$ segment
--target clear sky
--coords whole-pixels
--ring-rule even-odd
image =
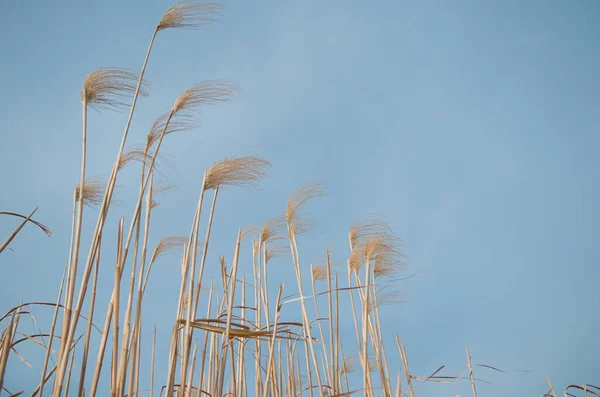
[[[225,188],[217,206],[216,223],[209,257],[214,265],[221,254],[231,258],[237,227],[260,223],[283,212],[288,194],[297,186],[315,180],[328,180],[328,195],[309,204],[320,228],[299,240],[305,264],[323,261],[325,248],[333,241],[333,259],[342,266],[348,253],[346,232],[353,221],[366,214],[389,221],[403,241],[412,277],[397,286],[406,293],[406,303],[383,310],[391,367],[400,369],[392,338],[397,332],[406,344],[412,373],[425,376],[445,364],[444,375],[458,374],[465,363],[464,344],[469,344],[474,362],[502,368],[505,374],[478,367],[475,376],[491,383],[478,385],[481,396],[540,395],[547,391],[546,375],[561,389],[569,383],[597,383],[600,370],[598,267],[600,111],[600,4],[596,1],[274,1],[228,2],[219,23],[204,31],[167,30],[159,35],[147,72],[152,96],[142,100],[132,127],[131,143],[141,141],[156,116],[190,85],[203,80],[225,78],[240,82],[245,92],[232,103],[203,110],[200,130],[170,136],[164,147],[177,169],[166,174],[179,189],[164,195],[155,214],[151,247],[163,236],[188,234],[203,170],[218,159],[240,153],[261,154],[273,163],[272,175],[259,189]],[[79,93],[85,75],[99,66],[139,70],[154,25],[172,4],[168,1],[22,1],[0,2],[0,119],[2,180],[0,210],[26,213],[39,206],[35,218],[53,229],[52,239],[28,226],[10,246],[20,253],[4,252],[0,257],[0,312],[27,300],[54,301],[68,251],[73,189],[79,177],[81,119]],[[148,330],[156,322],[163,342],[157,356],[165,362],[179,281],[177,254],[159,263],[151,278],[144,320]],[[114,160],[127,114],[90,112],[88,176],[106,179]],[[113,234],[120,216],[130,219],[139,171],[133,167],[122,174],[118,196],[123,203],[113,207],[107,229]],[[12,359],[7,386],[17,391],[38,380],[40,348],[29,348],[35,371]],[[100,283],[99,310],[105,307],[111,288],[114,245],[109,238]],[[297,292],[290,259],[284,256],[275,266],[270,279],[285,282],[286,294]],[[469,384],[457,385],[421,385],[421,396],[469,394]],[[16,226],[13,219],[1,217],[0,232],[4,237]],[[88,209],[84,222],[91,230],[98,212]],[[52,314],[38,308],[33,314],[47,320]],[[243,271],[250,273],[247,256]]]

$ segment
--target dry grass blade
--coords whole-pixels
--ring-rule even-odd
[[[36,207],[31,213],[28,217],[26,217],[23,221],[9,236],[0,246],[0,253],[4,251],[21,230],[31,218],[38,208]]]
[[[222,186],[252,186],[256,184],[267,176],[266,168],[270,168],[271,164],[266,160],[259,157],[249,156],[240,157],[226,158],[215,163],[207,170],[206,175],[204,188],[207,190],[216,189]]]
[[[302,186],[293,191],[289,198],[287,203],[285,217],[289,228],[296,234],[309,230],[314,226],[314,222],[302,218],[300,210],[310,199],[325,195],[325,188],[323,182],[314,182]]]
[[[32,223],[42,230],[48,237],[52,237],[52,231],[46,226],[41,223],[30,218],[24,215],[12,212],[0,211],[0,215],[5,215],[18,217],[24,219],[28,220],[27,221]]]
[[[161,19],[157,26],[158,31],[170,28],[202,28],[217,20],[213,17],[219,14],[223,7],[222,3],[214,2],[210,2],[204,3],[198,2],[182,1],[168,10]]]
[[[95,70],[86,76],[81,94],[81,98],[86,100],[89,106],[96,109],[107,108],[117,109],[129,105],[123,100],[134,95],[138,84],[139,77],[138,73],[114,68],[103,68]],[[143,82],[138,95],[148,96],[148,84]]]
[[[181,95],[177,98],[171,110],[172,114],[184,112],[192,110],[196,107],[206,105],[213,105],[229,101],[233,99],[234,95],[240,92],[241,88],[237,83],[226,80],[212,80],[199,83],[189,88]]]
[[[93,206],[100,205],[103,201],[105,186],[103,183],[95,181],[85,181],[83,188],[83,204],[89,206]],[[75,201],[79,201],[81,187],[79,183],[75,186],[74,196],[75,194]]]

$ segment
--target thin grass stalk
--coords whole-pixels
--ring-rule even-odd
[[[50,360],[52,349],[52,344],[54,336],[60,305],[59,305],[61,300],[64,286],[65,286],[66,274],[69,264],[67,263],[63,272],[57,300],[50,331],[49,339],[46,350],[43,367],[41,373],[41,380],[39,386],[39,393],[40,397],[44,396],[43,395],[43,389],[46,381],[46,374],[49,358]]]
[[[98,253],[95,264],[92,288],[92,292],[90,298],[90,305],[88,317],[88,322],[86,330],[86,335],[83,354],[82,358],[80,376],[79,384],[77,394],[80,397],[84,397],[84,385],[87,366],[87,362],[89,350],[89,346],[91,337],[91,331],[95,306],[96,292],[100,258],[100,250]]]
[[[108,181],[100,212],[92,239],[92,242],[86,263],[83,277],[81,281],[81,286],[73,320],[74,324],[70,326],[70,329],[66,336],[66,344],[72,341],[85,296],[87,291],[87,286],[89,281],[93,260],[99,247],[99,237],[102,232],[107,215],[116,181],[116,177],[135,109],[136,104],[141,88],[145,71],[153,45],[156,36],[158,32],[158,26],[154,31],[148,47],[136,89],[134,92],[133,98],[121,143],[112,171],[111,175]],[[63,355],[60,360],[55,383],[58,389],[62,388],[62,383],[64,376],[66,356]],[[60,397],[60,389],[57,393],[53,393],[55,397]]]
[[[194,345],[191,364],[189,368],[188,378],[189,380],[189,387],[184,387],[185,392],[181,393],[182,397],[192,397],[193,382],[193,378],[196,361],[196,356],[198,344],[196,340]]]
[[[81,233],[82,229],[83,209],[84,189],[85,181],[87,134],[87,98],[86,87],[84,83],[82,95],[82,154],[80,176],[79,192],[76,205],[77,211],[73,246],[69,249],[72,254],[72,259],[69,265],[69,269],[67,277],[67,289],[62,329],[63,334],[69,329],[72,314],[73,298],[75,290]],[[61,354],[66,347],[62,342],[65,339],[61,339],[61,344],[60,350]]]
[[[204,331],[204,342],[202,352],[201,366],[200,373],[199,384],[198,388],[205,391],[204,376],[205,370],[205,366],[207,351],[207,347],[209,335],[208,331]],[[211,280],[207,309],[207,318],[211,318],[212,303],[213,291],[213,280]]]
[[[548,384],[550,388],[550,393],[551,393],[555,396],[553,397],[557,397],[555,389],[554,389],[549,377],[547,375],[546,379]]]
[[[64,397],[68,397],[68,395],[70,387],[72,372],[74,364],[74,360],[75,354],[76,349],[73,349],[71,354],[71,358],[67,375],[65,391]]]
[[[471,358],[468,347],[467,345],[466,348],[467,361],[469,372],[469,376],[471,384],[474,397],[477,397],[477,393],[475,384],[473,374],[471,363]]]
[[[309,397],[313,397],[313,389],[312,372],[310,364],[310,348],[308,344],[307,338],[304,339],[305,362],[307,369],[307,375],[308,385]]]
[[[156,325],[154,325],[153,340],[152,346],[151,365],[150,383],[150,387],[149,396],[153,397],[154,390],[155,368],[155,361],[156,339]]]
[[[12,313],[11,319],[7,327],[3,333],[0,339],[0,347],[2,348],[0,352],[0,391],[3,389],[4,379],[6,371],[8,359],[10,355],[11,348],[19,321],[22,309],[20,308]]]
[[[21,230],[30,220],[33,215],[34,215],[38,208],[36,207],[30,214],[27,218],[22,221],[22,222],[0,246],[0,252],[1,254],[4,250],[12,241]]]
[[[295,268],[299,292],[301,298],[300,300],[305,332],[308,338],[308,343],[309,345],[318,385],[320,393],[323,394],[322,389],[322,383],[319,369],[313,343],[311,330],[303,294],[302,281],[298,248],[295,233],[288,224],[288,234],[290,238],[291,249]]]
[[[139,381],[140,377],[141,366],[140,364],[141,360],[141,356],[142,338],[141,332],[138,331],[136,336],[137,340],[136,346],[135,367],[135,395],[139,397],[139,393],[140,383]],[[142,318],[140,315],[140,328],[141,330]],[[130,392],[129,395],[133,395]]]
[[[30,397],[36,397],[38,393],[43,387],[44,384],[48,382],[48,381],[52,376],[55,372],[57,368],[57,365],[53,365],[55,366],[48,372],[43,380],[38,385],[30,395]]]
[[[263,397],[267,397],[267,387],[269,384],[271,371],[268,369],[271,368],[274,357],[274,350],[276,338],[277,328],[279,320],[281,309],[281,297],[283,290],[283,284],[280,284],[277,300],[276,312],[273,329],[273,333],[271,339],[269,343],[269,353],[267,363],[267,372],[265,382],[265,387],[263,391]]]
[[[243,380],[244,370],[245,366],[244,357],[245,348],[243,340],[238,340],[238,364],[237,383],[238,387],[236,390],[236,395],[241,397],[243,392],[242,384]],[[246,320],[246,279],[244,275],[242,286],[241,311],[241,319]]]
[[[153,170],[148,170],[151,175],[146,195],[145,204],[146,211],[144,221],[144,228],[143,232],[139,274],[138,287],[136,302],[135,316],[133,330],[134,337],[132,337],[131,342],[132,346],[131,351],[136,352],[132,361],[139,362],[139,348],[140,342],[136,339],[141,339],[141,315],[145,286],[149,277],[150,269],[148,269],[148,274],[145,275],[145,270],[150,221],[152,209],[153,176]],[[130,381],[128,396],[132,394],[132,382]],[[142,179],[144,178],[145,158],[142,167]]]
[[[95,397],[104,360],[104,356],[113,318],[113,312],[115,311],[117,290],[118,286],[116,282],[113,286],[112,294],[106,311],[105,321],[97,357],[95,370],[90,388],[89,397]],[[120,270],[119,278],[121,277],[123,268],[118,267],[118,263],[115,268]],[[122,232],[122,223],[123,219],[121,217],[119,230]],[[118,337],[118,332],[115,327],[115,333]],[[120,255],[118,252],[117,257],[117,262]]]
[[[253,261],[255,293],[255,306],[256,310],[255,315],[255,328],[259,331],[261,328],[261,319],[262,313],[261,309],[264,303],[262,291],[262,285],[260,265],[260,254],[261,250],[260,247],[253,254]],[[259,337],[254,340],[256,352],[255,367],[255,396],[262,395],[261,387],[262,379],[262,375],[260,367],[261,359],[261,341]],[[256,247],[254,243],[252,247]],[[256,261],[258,256],[258,262]]]
[[[227,355],[228,351],[227,346],[231,344],[230,336],[230,332],[233,313],[233,308],[235,296],[237,272],[239,260],[239,254],[242,236],[242,232],[239,228],[234,254],[234,257],[229,281],[230,285],[228,293],[227,322],[222,345],[223,350],[221,362],[221,369],[219,375],[218,395],[222,395],[225,373],[225,367],[227,359]]]
[[[404,345],[400,341],[398,335],[396,335],[396,342],[401,358],[407,383],[409,389],[410,397],[415,397],[415,394],[412,383],[412,377],[410,374],[409,368],[406,351]]]
[[[334,317],[333,316],[333,298],[331,273],[330,250],[331,249],[327,249],[326,254],[326,262],[327,284],[328,292],[327,296],[328,300],[328,309],[329,339],[330,360],[331,364],[330,369],[330,374],[331,384],[333,388],[333,395],[337,394],[338,390],[336,377],[337,369],[335,354],[333,326]]]
[[[319,309],[318,304],[318,298],[316,290],[315,279],[314,277],[311,277],[311,284],[313,296],[313,301],[315,309],[315,313],[317,320],[322,348],[325,356],[325,369],[331,368],[329,366],[329,362],[327,358],[328,353],[324,335],[323,329],[320,318],[321,318]],[[313,268],[311,264],[310,270],[310,274],[313,275]],[[326,378],[330,371],[326,371]]]
[[[124,220],[122,217],[119,222],[117,237],[117,259],[114,271],[114,297],[113,320],[112,355],[111,391],[111,397],[116,397],[118,394],[118,384],[119,380],[117,371],[119,346],[119,325],[120,303],[120,295],[122,272],[123,268],[121,264],[122,263],[123,247],[123,232]]]
[[[203,199],[204,195],[206,177],[206,173],[205,171],[198,201],[190,238],[190,245],[188,245],[188,251],[192,249],[191,259],[192,263],[191,268],[191,274],[189,278],[188,295],[188,308],[185,327],[185,336],[183,350],[183,359],[180,384],[182,385],[184,395],[186,394],[185,390],[187,386],[186,377],[186,371],[193,330],[191,326],[192,315],[195,315],[195,303],[193,303],[197,260],[196,262],[199,229]],[[190,260],[189,256],[186,261]]]
[[[334,363],[336,367],[336,371],[334,373],[335,379],[338,379],[339,384],[338,385],[339,391],[342,392],[343,388],[341,381],[337,375],[339,372],[339,356],[340,340],[339,331],[340,327],[339,318],[339,281],[338,276],[336,273],[335,282],[335,308],[336,306],[335,315],[336,320],[335,332],[335,336]]]

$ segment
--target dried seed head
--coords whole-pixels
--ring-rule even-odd
[[[224,186],[251,186],[256,185],[259,181],[267,176],[266,168],[270,168],[271,164],[262,158],[250,156],[241,157],[226,158],[215,163],[206,171],[204,188],[207,190],[214,189]]]
[[[198,106],[207,105],[213,105],[224,102],[230,101],[241,89],[237,83],[225,80],[212,80],[196,84],[189,88],[177,98],[170,112],[174,114],[192,110]]]
[[[188,238],[184,236],[169,236],[161,239],[154,250],[150,263],[152,263],[162,256],[163,256],[177,249],[182,248],[187,244]]]
[[[268,220],[264,225],[260,232],[259,239],[259,245],[278,240],[284,238],[280,234],[284,229],[286,220],[284,216],[277,216]]]
[[[312,277],[314,281],[322,280],[326,280],[328,275],[326,266],[322,265],[323,266],[313,266],[312,269]]]
[[[149,150],[163,132],[163,130],[165,135],[182,131],[191,130],[198,127],[197,123],[192,122],[191,118],[184,115],[180,115],[175,119],[171,118],[169,121],[170,111],[158,117],[152,126],[147,136],[145,148]],[[167,125],[166,132],[164,130]],[[167,120],[169,120],[168,125],[167,124]]]
[[[288,200],[286,208],[286,222],[290,230],[294,234],[299,234],[313,228],[315,224],[315,222],[304,217],[304,220],[300,211],[304,204],[312,198],[325,195],[325,191],[324,184],[320,182],[316,182],[303,185],[292,192]]]
[[[123,152],[118,167],[119,171],[128,165],[133,162],[138,162],[143,163],[145,167],[149,167],[154,153],[151,149],[149,150],[137,147],[132,147]],[[173,169],[175,168],[172,162],[167,159],[163,154],[158,154],[156,157],[153,168],[159,175],[163,175],[163,166]]]
[[[265,259],[266,263],[268,263],[273,259],[280,256],[290,251],[288,246],[276,245],[277,246],[270,247],[266,249],[266,254]]]
[[[341,369],[341,374],[346,374],[354,372],[356,369],[356,357],[354,356],[349,356],[344,359]]]
[[[351,253],[347,263],[352,271],[357,271],[365,261],[370,261],[373,265],[374,276],[377,277],[389,276],[401,269],[404,265],[403,259],[404,255],[399,248],[400,243],[400,239],[394,235],[391,229],[387,223],[379,221],[373,222],[363,222],[352,226],[349,233],[349,239],[351,247]]]
[[[133,95],[137,88],[139,75],[133,72],[117,69],[105,68],[96,70],[87,75],[81,93],[81,99],[86,101],[89,106],[96,109],[105,108],[111,108],[116,109],[130,105],[124,102],[125,99]],[[138,95],[145,96],[149,95],[147,90],[148,86],[147,82],[143,81]]]
[[[202,28],[211,23],[217,20],[213,17],[219,14],[223,7],[221,3],[214,2],[202,3],[198,2],[182,1],[168,10],[157,25],[157,31],[170,28]]]
[[[99,182],[95,181],[84,181],[83,192],[82,196],[83,204],[91,207],[92,206],[100,205],[102,203],[104,195],[105,185]],[[75,188],[75,200],[78,201],[80,197],[80,184],[78,183]]]

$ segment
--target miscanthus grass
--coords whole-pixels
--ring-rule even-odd
[[[230,80],[211,80],[193,84],[174,100],[170,109],[157,117],[144,142],[125,148],[138,98],[149,96],[149,84],[143,79],[157,35],[168,29],[205,28],[216,20],[222,9],[221,3],[183,2],[165,12],[153,30],[140,73],[108,67],[89,72],[81,87],[82,123],[80,176],[73,193],[72,232],[67,261],[55,302],[22,302],[0,317],[0,396],[98,396],[100,390],[109,390],[110,397],[137,396],[197,397],[202,396],[415,396],[422,382],[469,382],[474,396],[478,394],[476,373],[467,346],[465,371],[457,376],[441,375],[442,367],[424,377],[412,374],[405,345],[399,339],[383,341],[385,322],[379,312],[382,305],[398,303],[402,298],[397,274],[407,268],[400,241],[389,224],[380,220],[360,220],[348,232],[347,259],[342,267],[332,265],[331,247],[324,250],[321,264],[308,263],[297,238],[317,226],[305,211],[307,203],[326,194],[326,186],[319,182],[304,184],[291,193],[285,207],[261,227],[239,229],[230,261],[208,257],[217,199],[231,189],[258,186],[268,175],[271,163],[257,156],[225,157],[204,170],[195,209],[191,214],[189,235],[163,237],[155,247],[148,247],[149,235],[161,232],[151,219],[161,193],[174,187],[160,183],[161,165],[169,165],[161,152],[170,135],[196,128],[197,109],[233,100],[242,88]],[[88,110],[129,109],[120,145],[110,175],[105,183],[86,178]],[[144,303],[149,280],[154,264],[167,254],[179,254],[180,281],[176,312],[161,321],[172,324],[170,336],[157,338],[156,325],[143,323]],[[128,166],[140,166],[139,188],[131,216],[111,225],[106,224],[120,171]],[[20,343],[35,343],[45,350],[38,382],[21,391],[19,380],[7,378],[7,365],[31,365],[19,352]],[[2,255],[24,227],[31,224],[50,236],[50,229],[33,218],[37,209],[26,215],[0,211],[0,215],[21,220],[14,230],[0,245]],[[33,333],[21,330],[22,318],[32,318],[35,307],[52,309],[52,322],[47,330]],[[294,286],[278,284],[270,262],[283,255],[297,282]],[[96,302],[99,277],[112,279],[112,293],[107,305],[99,308]],[[600,388],[590,384],[566,386],[565,396],[577,391],[587,396],[600,396]],[[242,250],[250,247],[252,275],[239,273]],[[168,343],[169,351],[166,361],[156,362],[157,344]],[[221,280],[205,279],[207,266],[219,267]],[[116,234],[117,247],[102,247],[102,235]],[[151,346],[142,345],[143,330],[154,329]],[[117,248],[113,264],[101,258],[101,252]],[[81,237],[84,226],[92,231],[89,246],[83,246]],[[90,206],[99,209],[95,225],[85,215]],[[342,340],[342,325],[352,331],[355,340]],[[210,201],[209,214],[201,212],[206,195]],[[340,300],[350,301],[350,310],[342,313]],[[144,361],[150,362],[150,374],[140,372]],[[558,396],[548,378],[549,391],[544,396]],[[100,384],[101,373],[108,374],[108,384]],[[93,332],[100,336],[97,346],[91,342]],[[301,312],[292,313],[293,301]],[[486,364],[479,368],[500,371]],[[310,287],[303,285],[309,275]]]

